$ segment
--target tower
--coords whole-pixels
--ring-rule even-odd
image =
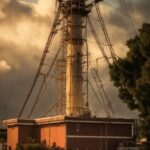
[[[82,87],[83,85],[83,70],[82,66],[83,58],[83,43],[84,43],[86,39],[84,39],[83,35],[83,31],[85,27],[84,25],[83,25],[87,15],[89,12],[85,4],[85,0],[68,0],[66,1],[61,1],[62,7],[62,14],[66,21],[66,31],[67,29],[66,40],[67,46],[66,51],[67,55],[66,56],[66,108],[65,112],[67,116],[79,116],[83,115],[84,111],[84,104]]]
[[[103,149],[112,150],[116,149],[116,145],[121,141],[130,140],[133,136],[133,120],[129,119],[121,119],[101,118],[91,117],[93,116],[85,117],[79,117],[85,115],[88,107],[89,106],[84,104],[84,81],[87,80],[88,82],[88,76],[84,78],[85,70],[83,69],[87,69],[86,71],[88,74],[88,50],[85,46],[87,43],[87,38],[85,30],[87,31],[86,27],[86,21],[87,17],[91,10],[92,6],[97,4],[100,0],[58,0],[59,4],[58,7],[51,31],[48,38],[35,78],[26,100],[19,114],[18,118],[14,119],[6,120],[2,123],[8,128],[8,145],[9,149],[16,150],[16,144],[24,144],[29,137],[33,137],[36,142],[45,144],[48,148],[52,147],[56,145],[61,149],[70,150],[68,149],[83,150],[98,150]],[[43,118],[29,119],[40,100],[45,90],[46,91],[48,86],[47,81],[55,62],[57,58],[56,68],[56,72],[57,92],[57,100],[54,106],[50,104],[50,107],[46,113],[44,112]],[[61,28],[63,35],[62,44],[60,44],[60,47],[54,57],[50,66],[46,64],[46,56],[49,51],[49,46],[50,46],[55,35]],[[20,118],[24,110],[24,109],[30,98],[37,81],[42,76],[42,83],[37,94],[34,104],[28,116],[28,119],[22,119]],[[49,117],[44,117],[56,107],[57,115]],[[100,48],[100,43],[93,28],[92,30],[96,38],[96,41]],[[59,53],[61,49],[62,55],[62,59],[58,58]],[[107,57],[103,51],[104,58],[109,62]],[[46,65],[47,67],[47,71],[41,68]],[[96,82],[100,82],[100,80],[95,80]],[[88,92],[88,84],[86,89]],[[103,87],[98,86],[99,89]],[[97,78],[97,72],[95,73]],[[65,87],[65,92],[63,88],[63,87]],[[92,27],[90,21],[89,23]],[[52,95],[54,93],[49,93]],[[99,20],[103,18],[99,18]],[[62,25],[61,27],[58,25]],[[85,53],[85,49],[87,50]],[[86,55],[87,57],[85,61]]]

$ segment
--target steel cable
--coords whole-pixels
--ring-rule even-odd
[[[100,42],[95,30],[89,17],[88,15],[87,19],[89,23],[90,28],[93,36],[98,46],[101,51],[102,54],[105,59],[105,60],[108,64],[109,66],[110,64],[109,60],[102,45],[100,43],[102,42]]]
[[[104,33],[106,41],[109,47],[111,56],[113,59],[113,61],[116,61],[116,58],[114,50],[112,46],[112,44],[107,31],[104,20],[101,13],[100,9],[97,3],[96,2],[95,6],[97,13],[99,21],[101,24],[102,29]]]
[[[52,40],[53,39],[55,34],[56,34],[56,29],[58,22],[60,14],[60,9],[58,6],[58,12],[56,14],[52,28],[47,41],[45,48],[43,51],[43,54],[41,58],[40,63],[37,70],[35,77],[30,90],[26,98],[25,102],[24,102],[20,112],[19,113],[18,118],[19,118],[21,117],[24,110],[30,98],[32,93],[37,81],[41,71],[43,65],[48,52],[48,50]]]
[[[46,75],[44,75],[44,78],[42,83],[38,94],[36,98],[33,106],[28,116],[28,118],[30,118],[35,108],[40,100],[40,98],[44,93],[45,89],[46,91],[47,86],[46,85],[44,89],[43,89],[44,85],[45,85],[46,80],[49,75],[51,72],[57,58],[60,52],[61,48],[61,47],[60,45],[59,49],[56,54],[54,58],[48,71]],[[43,90],[42,92],[42,88]]]

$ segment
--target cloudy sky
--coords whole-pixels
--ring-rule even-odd
[[[4,118],[7,116],[8,118],[15,117],[18,113],[25,99],[30,87],[34,77],[44,47],[54,18],[55,8],[55,0],[0,0],[0,118]],[[125,56],[128,49],[125,45],[126,40],[134,36],[138,31],[143,22],[150,22],[150,8],[150,0],[124,0],[126,4],[126,8],[124,9],[121,7],[120,0],[104,0],[100,5],[105,22],[112,42],[116,53],[118,56],[123,57]],[[117,116],[131,117],[135,117],[135,113],[128,110],[118,99],[117,93],[117,89],[113,87],[107,74],[101,69],[102,77],[104,82],[104,86],[108,94],[111,98],[116,115]],[[98,115],[102,114],[101,109],[96,101],[92,100],[90,106]],[[99,51],[95,51],[93,55],[95,60],[98,52]],[[94,43],[89,42],[89,47],[93,47]],[[96,17],[93,9],[93,12],[90,16]],[[130,19],[134,25],[135,30],[134,32]],[[99,30],[99,26],[95,26],[96,30]],[[127,17],[126,10],[131,18]],[[52,91],[53,90],[54,86],[51,86]],[[46,104],[41,105],[46,107]],[[103,66],[99,66],[103,68]]]

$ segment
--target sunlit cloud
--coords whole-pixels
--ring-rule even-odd
[[[7,63],[8,62],[4,60],[0,60],[0,72],[4,72],[10,70],[11,68],[11,66]]]
[[[20,109],[15,107],[21,106],[33,79],[42,54],[42,52],[45,46],[47,38],[51,28],[52,23],[54,19],[55,9],[55,0],[0,0],[0,72],[8,72],[7,75],[1,74],[0,79],[0,99],[6,102],[9,106],[9,110],[8,115],[16,113]],[[130,38],[134,36],[131,31],[131,27],[130,27],[126,17],[123,13],[118,0],[106,0],[101,2],[100,6],[108,32],[117,56],[121,57],[125,57],[128,49],[125,43]],[[140,28],[141,24],[150,20],[149,16],[150,12],[149,6],[150,2],[149,0],[144,0],[140,1],[134,0],[135,1],[127,0],[126,2],[129,14],[130,14],[133,21],[136,29]],[[100,51],[93,38],[89,37],[89,50],[92,56],[92,60],[94,60],[94,65],[96,68],[96,59],[102,56]],[[106,76],[103,76],[104,86],[109,94],[112,90],[115,105],[116,109],[118,106],[118,102],[117,91],[110,82],[108,76],[108,70]],[[102,43],[106,44],[101,28],[99,24],[92,20],[93,24]],[[107,66],[103,59],[99,61],[99,71],[103,72]],[[119,112],[123,113],[124,109],[122,105]],[[91,15],[96,18],[97,17],[94,11]],[[97,104],[93,104],[94,107],[95,105],[98,112],[99,108]],[[15,84],[15,89],[14,87],[10,87],[10,82],[12,86]],[[108,47],[106,46],[103,48],[108,49]],[[51,48],[55,52],[55,48]],[[17,102],[18,106],[14,106]],[[51,89],[55,89],[52,86]]]
[[[37,13],[38,14],[42,16],[50,16],[52,19],[54,17],[55,9],[55,1],[53,0],[39,0],[37,4],[34,5],[35,9]]]

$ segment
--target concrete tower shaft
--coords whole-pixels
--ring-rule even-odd
[[[85,1],[83,0],[69,0],[64,3],[63,14],[65,17],[67,21],[67,36],[66,38],[67,42],[67,46],[66,75],[66,115],[69,116],[78,116],[83,115],[84,110],[83,106],[83,102],[82,83],[82,54],[83,38],[82,34],[83,26],[83,20],[85,16]]]
[[[68,41],[67,48],[67,55],[66,74],[66,113],[68,116],[73,115],[79,115],[83,114],[83,107],[82,88],[82,45],[81,41],[82,37],[82,18],[80,14],[71,14],[73,15],[68,18],[70,20],[71,24],[68,28],[68,35],[70,35],[70,40]]]

